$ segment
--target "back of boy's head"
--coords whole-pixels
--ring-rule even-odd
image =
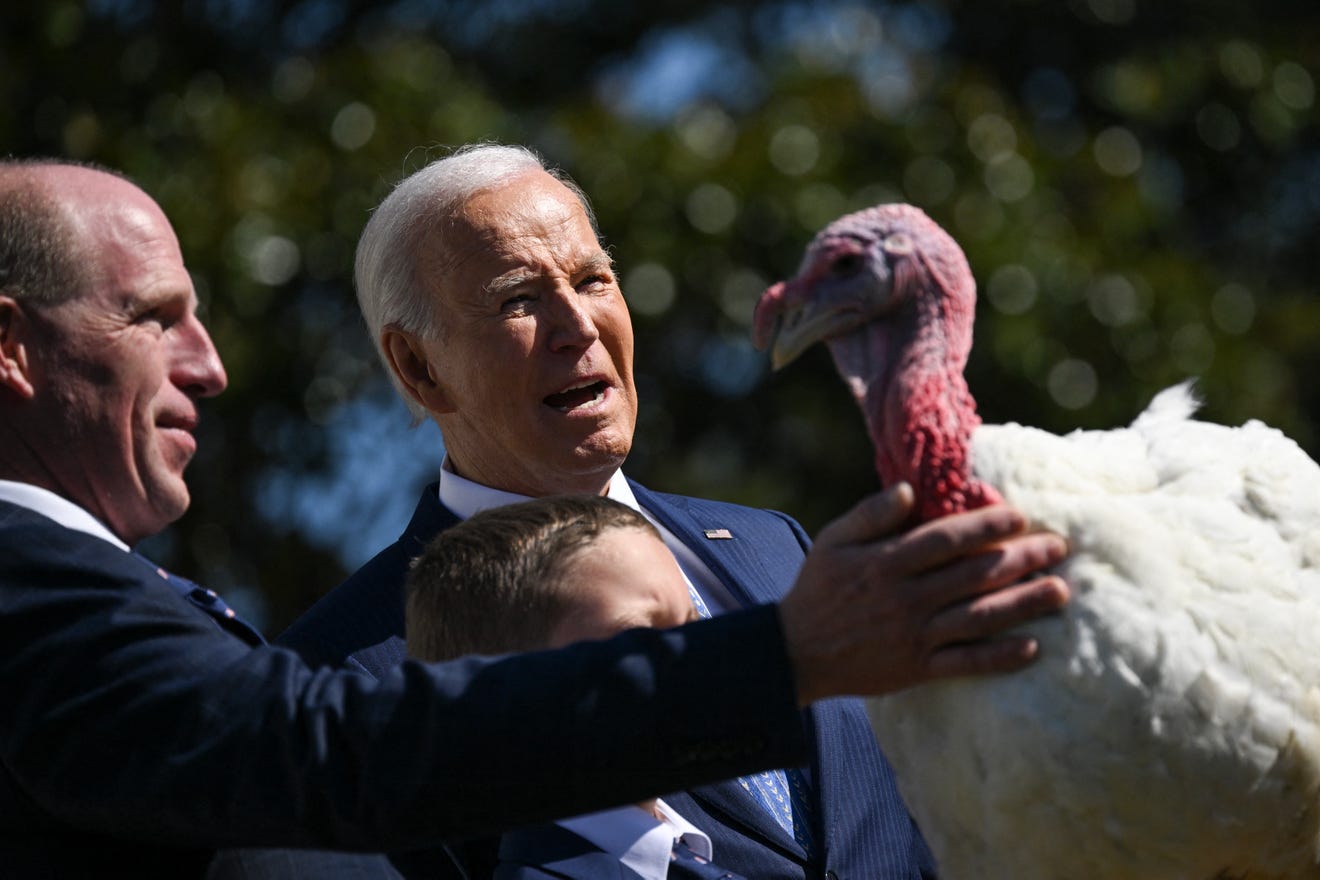
[[[562,494],[482,511],[436,536],[413,563],[407,582],[406,635],[408,654],[427,661],[445,660],[469,654],[497,654],[543,649],[569,608],[568,589],[560,577],[565,564],[603,532],[615,528],[641,529],[660,537],[653,525],[636,510],[602,496]]]

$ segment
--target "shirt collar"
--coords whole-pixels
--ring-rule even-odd
[[[661,813],[674,838],[683,838],[686,844],[698,855],[708,860],[713,860],[713,847],[711,839],[708,835],[689,822],[661,799],[657,798],[656,803],[657,811]],[[672,851],[672,842],[670,847]]]
[[[108,542],[126,551],[131,549],[102,523],[83,508],[63,497],[43,488],[30,484],[5,480],[0,480],[0,499],[36,512],[67,528],[79,531]]]
[[[439,500],[447,508],[462,519],[467,519],[479,511],[529,500],[530,497],[499,490],[471,481],[455,473],[447,456],[442,465],[439,483]],[[620,469],[612,475],[606,495],[639,511],[639,506]]]
[[[712,859],[712,845],[709,836],[694,826],[661,800],[657,799],[656,806],[664,821],[658,820],[638,806],[627,806],[561,820],[557,824],[587,840],[647,880],[663,880],[667,877],[674,840],[681,837],[693,851],[705,858]]]

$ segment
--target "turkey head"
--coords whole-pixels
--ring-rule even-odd
[[[915,490],[918,516],[924,520],[1000,501],[999,493],[971,475],[970,439],[980,420],[963,375],[972,341],[976,286],[963,252],[956,242],[923,212],[909,205],[884,204],[842,217],[823,229],[811,242],[796,277],[769,287],[755,307],[754,340],[759,349],[770,349],[774,368],[785,367],[816,341],[825,341],[837,369],[861,407],[876,454],[876,468],[884,485],[906,480]]]

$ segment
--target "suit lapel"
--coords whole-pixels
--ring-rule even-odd
[[[433,482],[425,487],[415,509],[414,514],[399,540],[400,544],[411,548],[411,557],[421,553],[427,543],[440,532],[451,527],[459,522],[459,518],[439,501],[438,492],[438,483]]]
[[[368,575],[367,568],[360,569],[352,578],[361,582],[361,593],[369,602],[370,628],[378,634],[363,647],[353,650],[346,659],[348,663],[376,678],[381,678],[406,659],[406,643],[404,633],[406,594],[404,582],[411,560],[422,553],[427,543],[438,534],[458,523],[460,519],[440,503],[438,496],[438,483],[431,483],[424,488],[413,515],[399,539],[368,566],[372,566],[387,553],[394,561]]]
[[[758,530],[749,522],[733,523],[715,520],[692,508],[687,499],[675,496],[661,496],[630,480],[629,484],[639,504],[658,520],[705,563],[736,600],[745,605],[761,604],[776,601],[781,597],[782,575],[777,578],[767,569],[758,551]],[[727,533],[728,537],[708,537],[708,533],[715,535]]]
[[[691,797],[701,810],[717,818],[746,837],[778,852],[785,857],[804,863],[808,856],[803,849],[743,787],[739,781],[735,779],[690,789],[682,795],[666,795],[665,799],[683,815],[690,818],[691,811],[683,809],[681,797]],[[723,848],[717,841],[715,858],[719,862]],[[702,828],[710,834],[711,828]]]

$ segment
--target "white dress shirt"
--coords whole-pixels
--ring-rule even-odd
[[[29,484],[0,479],[0,499],[31,510],[47,517],[66,527],[106,541],[126,551],[131,549],[103,524],[80,506],[48,490]]]
[[[695,827],[661,800],[657,799],[656,806],[664,820],[659,820],[638,806],[632,805],[560,820],[556,824],[584,838],[647,880],[666,880],[674,841],[681,837],[694,852],[709,860],[713,860],[710,837]]]

